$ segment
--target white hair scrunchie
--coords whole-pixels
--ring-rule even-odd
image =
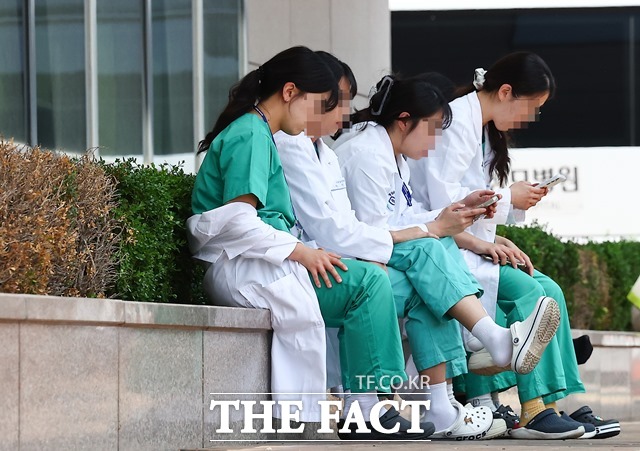
[[[480,90],[483,88],[485,81],[485,75],[487,71],[482,68],[476,68],[474,72],[474,76],[473,83],[474,87],[478,90]]]

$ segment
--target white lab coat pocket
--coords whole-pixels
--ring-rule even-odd
[[[254,283],[239,288],[240,293],[256,308],[266,308],[271,311],[272,321],[272,326],[275,331],[283,333],[300,331],[312,328],[324,328],[324,323],[320,311],[318,301],[305,269],[303,267],[300,275],[295,272],[287,274],[277,280],[266,285]],[[307,280],[301,279],[304,276]]]

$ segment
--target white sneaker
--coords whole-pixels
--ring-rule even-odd
[[[560,322],[560,310],[558,304],[553,298],[542,296],[539,299],[533,311],[528,318],[521,322],[515,322],[510,327],[512,336],[513,350],[511,365],[513,371],[520,374],[528,374],[535,368],[548,344],[553,339]]]
[[[463,441],[470,440],[479,440],[485,438],[487,431],[491,428],[493,421],[493,415],[490,408],[482,406],[476,408],[464,406],[457,402],[453,406],[458,412],[458,416],[452,425],[448,428],[440,431],[436,431],[429,439],[434,439]]]
[[[560,321],[560,310],[558,304],[553,298],[542,296],[538,301],[533,311],[528,318],[521,322],[515,322],[510,327],[513,346],[511,364],[503,367],[497,366],[485,348],[472,354],[469,359],[468,366],[469,370],[477,374],[486,375],[491,375],[510,370],[520,374],[528,374],[535,368],[548,344],[554,336]]]

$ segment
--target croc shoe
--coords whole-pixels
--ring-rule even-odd
[[[562,418],[566,421],[570,422],[574,422],[578,425],[584,426],[585,432],[583,435],[578,438],[580,439],[588,439],[593,438],[597,435],[597,431],[594,425],[590,423],[584,423],[578,422],[574,420],[567,414],[563,411],[558,412]]]
[[[493,419],[491,427],[487,431],[486,435],[481,440],[488,440],[500,437],[504,435],[507,431],[507,425],[504,419],[498,417],[494,414],[492,414]],[[471,404],[467,403],[464,407],[469,410],[474,408]]]
[[[501,404],[493,413],[494,417],[494,421],[497,419],[501,419],[505,421],[507,429],[504,435],[506,437],[510,437],[512,430],[513,430],[519,427],[520,418],[513,410],[510,406],[505,406]]]
[[[512,430],[511,434],[511,438],[516,439],[524,439],[533,440],[537,439],[546,440],[557,440],[578,438],[585,433],[585,428],[580,424],[573,422],[569,422],[558,416],[553,408],[548,408],[538,414],[524,426]]]
[[[616,436],[620,433],[621,429],[619,421],[613,419],[607,420],[603,420],[600,416],[594,415],[591,408],[587,406],[583,406],[570,415],[571,418],[581,423],[589,423],[595,426],[596,430],[596,434],[594,438],[601,439]]]
[[[487,435],[487,431],[491,428],[493,421],[493,416],[491,410],[487,407],[482,406],[474,408],[469,408],[457,402],[453,406],[458,412],[458,416],[454,422],[450,427],[440,431],[436,431],[431,437],[431,439],[450,440],[462,441],[483,439]]]
[[[535,368],[548,344],[554,336],[560,321],[560,310],[557,303],[553,298],[542,296],[538,301],[532,313],[522,322],[515,322],[510,326],[513,348],[510,366],[500,366],[495,364],[488,351],[484,350],[473,353],[469,360],[468,366],[469,370],[477,374],[486,375],[492,375],[510,369],[519,374],[528,374]]]

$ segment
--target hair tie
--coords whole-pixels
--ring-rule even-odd
[[[380,104],[376,110],[372,110],[371,113],[374,116],[378,116],[381,114],[385,104],[389,96],[392,87],[394,83],[394,79],[390,76],[385,76],[380,83],[380,87],[376,89],[376,94],[385,90]]]
[[[478,90],[480,90],[483,88],[485,81],[485,74],[488,72],[482,68],[476,68],[474,72],[473,86]]]

